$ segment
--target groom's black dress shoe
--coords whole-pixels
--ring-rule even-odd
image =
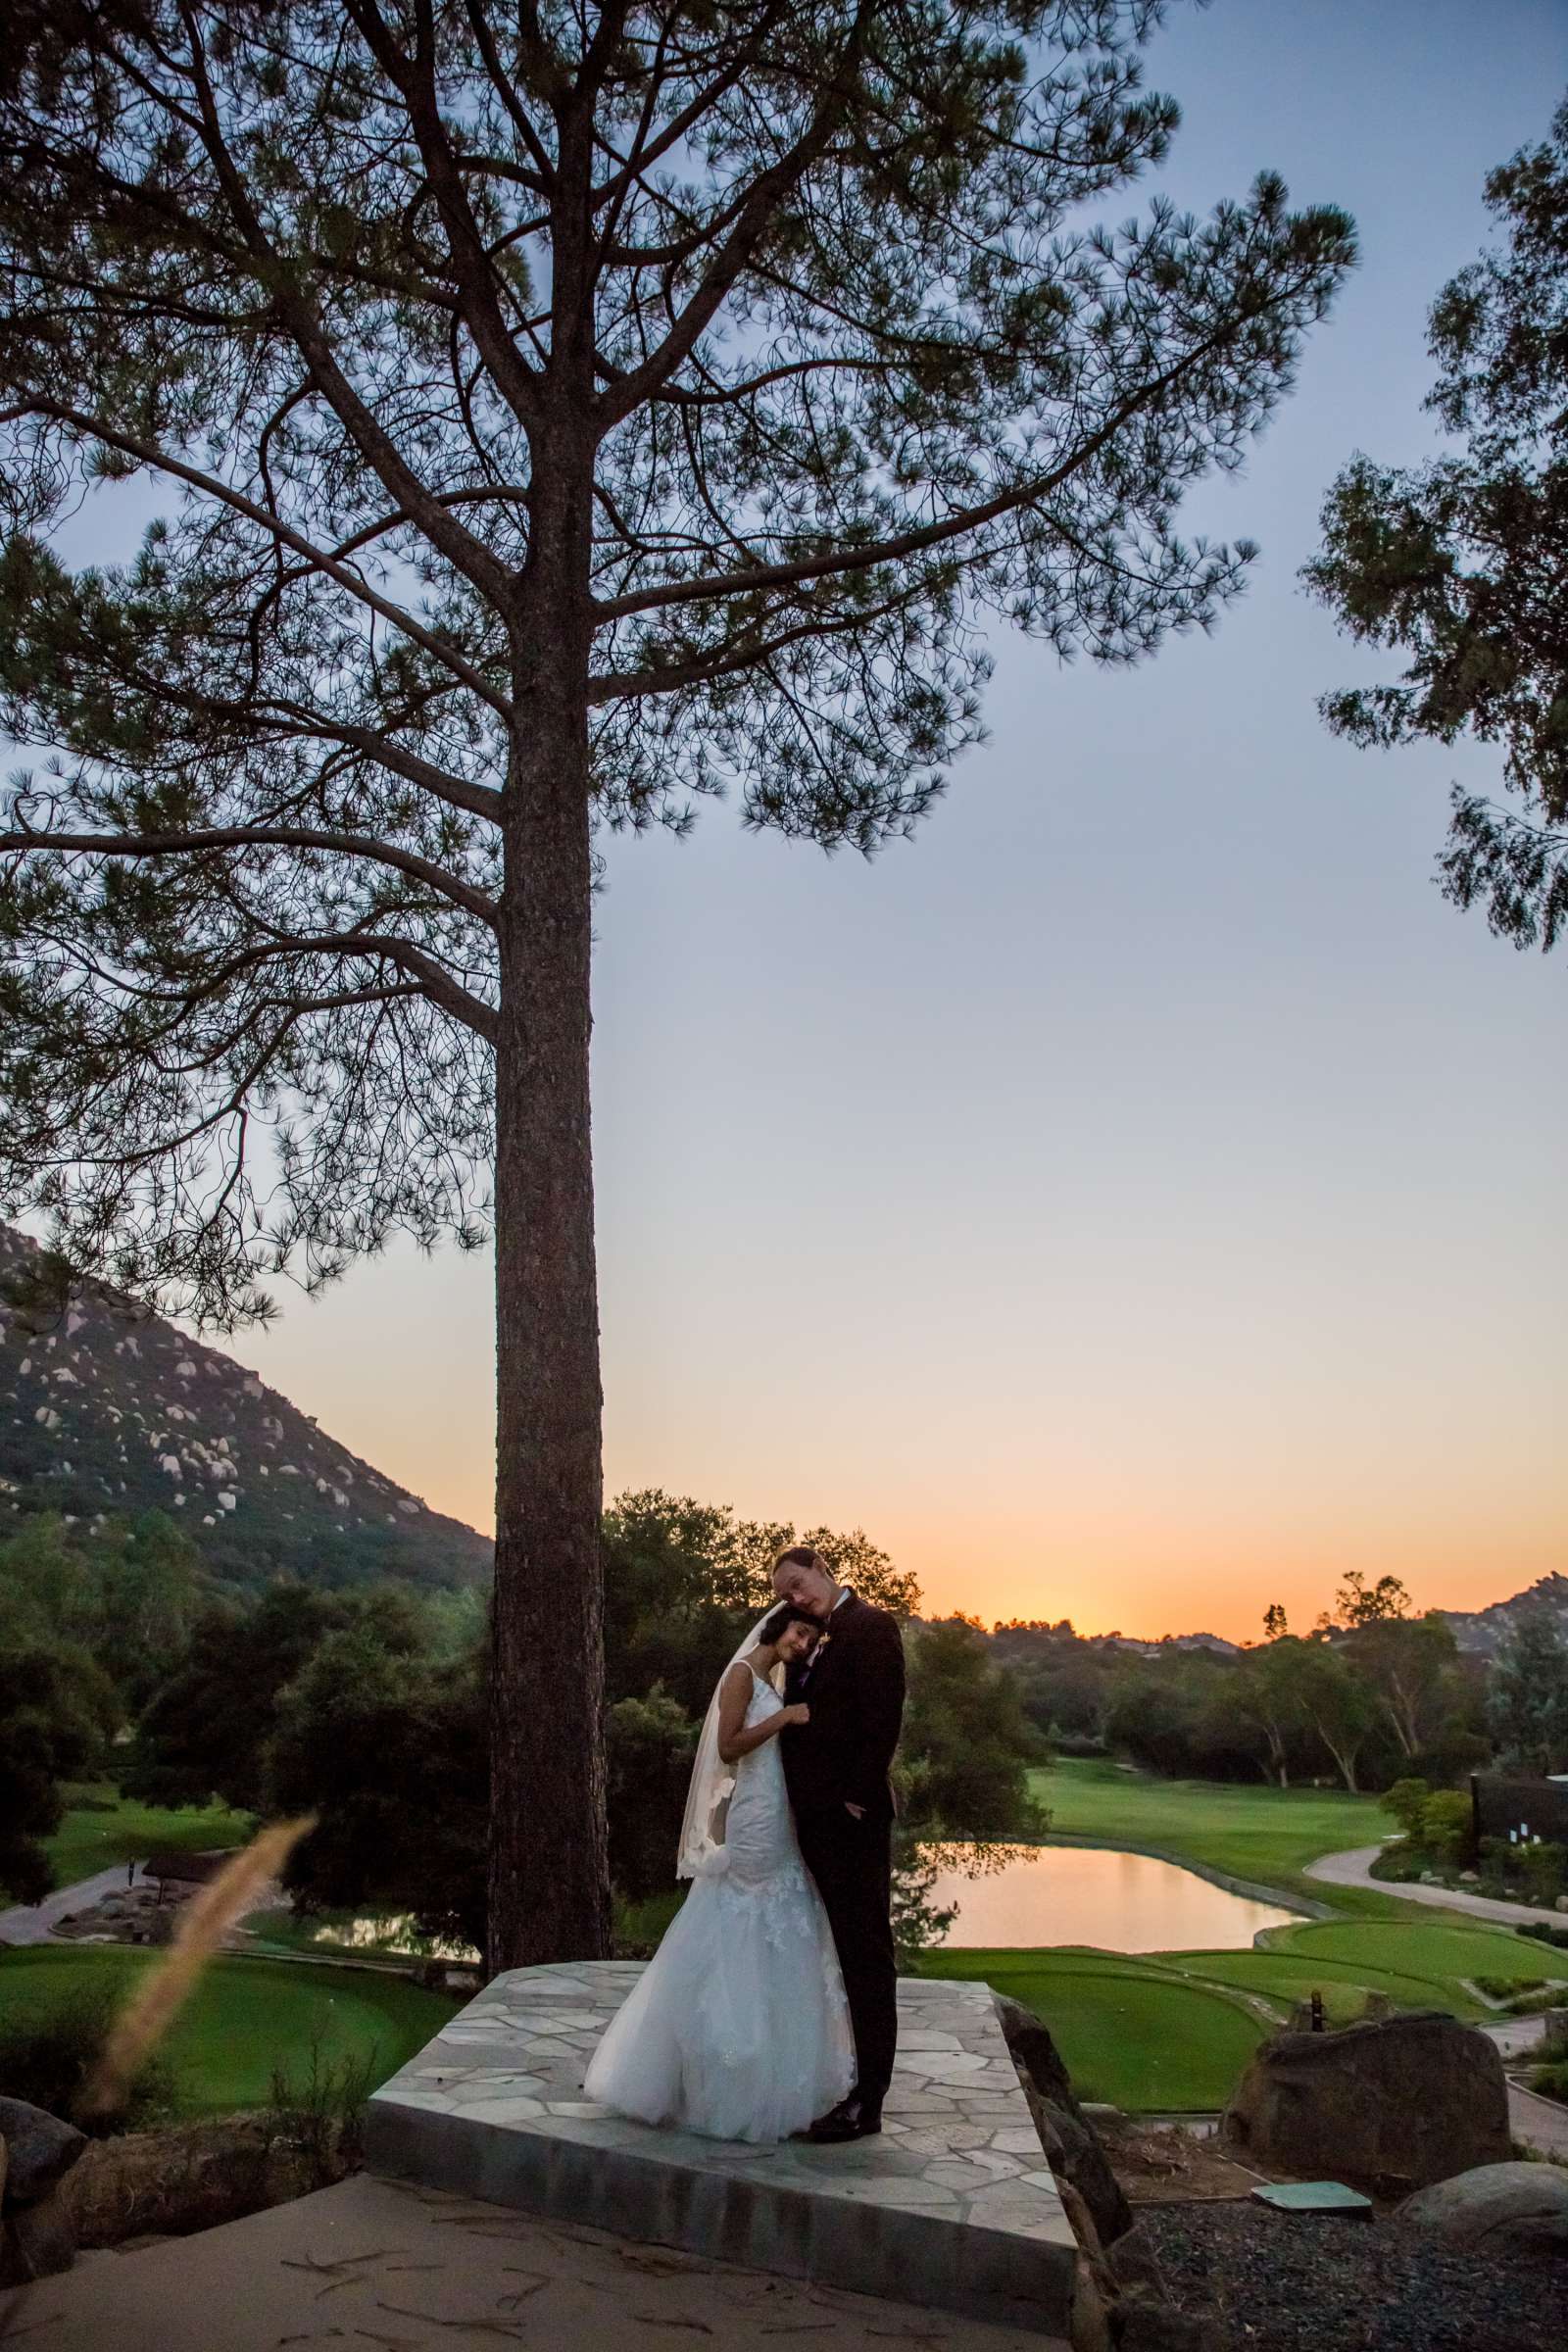
[[[879,2134],[881,2131],[880,2111],[863,2105],[853,2094],[810,2125],[802,2136],[814,2144],[836,2144]]]

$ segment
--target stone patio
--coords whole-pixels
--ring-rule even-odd
[[[985,1985],[901,1980],[899,2058],[880,2137],[830,2149],[790,2142],[769,2149],[642,2127],[582,2098],[582,2075],[599,2037],[640,1975],[640,1964],[602,1962],[515,1971],[495,1980],[368,2102],[366,2158],[373,2172],[777,2274],[1064,2336],[1069,2327],[1076,2244]]]

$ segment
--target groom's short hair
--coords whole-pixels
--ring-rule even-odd
[[[787,1547],[776,1556],[770,1574],[774,1576],[785,1567],[817,1568],[831,1578],[834,1572],[826,1557],[810,1546],[802,1544]]]

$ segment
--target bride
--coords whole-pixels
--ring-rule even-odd
[[[587,2097],[648,2124],[673,2125],[719,2138],[767,2142],[803,2130],[846,2095],[855,2078],[854,2046],[841,1973],[824,1907],[801,1857],[786,1793],[778,1734],[809,1717],[808,1705],[785,1705],[773,1682],[786,1664],[810,1652],[821,1628],[787,1603],[761,1621],[718,1683],[698,1746],[676,1870],[695,1884],[653,1959],[604,2035],[584,2079]]]

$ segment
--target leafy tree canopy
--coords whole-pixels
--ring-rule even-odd
[[[868,851],[915,824],[977,725],[985,621],[999,613],[1067,654],[1125,663],[1220,612],[1252,551],[1183,542],[1174,517],[1195,479],[1240,463],[1352,256],[1349,223],[1332,207],[1293,214],[1275,176],[1199,221],[1156,200],[1142,222],[1093,226],[1084,211],[1162,160],[1179,112],[1144,86],[1141,51],[1164,0],[743,0],[721,7],[416,0],[22,0],[0,78],[0,239],[11,300],[0,361],[6,547],[0,569],[0,718],[57,756],[13,800],[0,1157],[13,1199],[44,1197],[84,1255],[220,1322],[268,1310],[262,1280],[288,1259],[321,1279],[397,1226],[477,1240],[487,1217],[492,1047],[506,984],[507,815],[559,693],[570,696],[601,822],[685,826],[702,798],[733,789],[749,823]],[[166,507],[130,563],[69,568],[54,539],[85,489],[138,475]]]
[[[1294,213],[1276,175],[1195,220],[1160,200],[1115,228],[1093,217],[1165,155],[1178,113],[1142,81],[1155,0],[20,0],[0,64],[0,725],[53,755],[0,819],[0,1201],[45,1208],[62,1245],[134,1289],[221,1323],[269,1312],[270,1275],[321,1281],[397,1230],[497,1245],[498,1386],[492,1957],[502,1964],[603,1949],[608,1936],[599,1555],[603,1454],[588,1094],[595,828],[687,824],[703,798],[730,791],[749,824],[868,853],[916,825],[978,726],[987,626],[1000,615],[1065,655],[1123,664],[1219,614],[1251,550],[1184,542],[1176,514],[1195,481],[1241,463],[1353,256],[1349,221],[1332,207]],[[130,563],[70,567],[59,530],[82,496],[129,474],[148,477],[159,515]]]
[[[1563,103],[1546,142],[1521,151],[1488,177],[1485,195],[1506,240],[1461,270],[1440,293],[1430,315],[1430,349],[1441,370],[1425,406],[1464,444],[1420,466],[1398,469],[1358,455],[1334,483],[1323,512],[1324,549],[1303,575],[1353,638],[1411,657],[1400,682],[1333,693],[1320,706],[1331,728],[1357,744],[1382,747],[1430,739],[1449,745],[1467,732],[1503,748],[1505,785],[1519,802],[1519,812],[1454,788],[1452,828],[1440,866],[1445,891],[1460,907],[1483,903],[1494,930],[1520,947],[1554,947],[1568,921],[1568,105]]]

